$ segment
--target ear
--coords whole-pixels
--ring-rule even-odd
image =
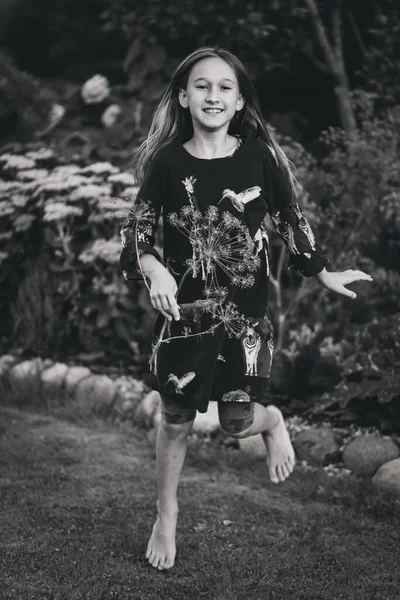
[[[243,108],[244,104],[244,100],[242,95],[240,93],[238,100],[237,99],[236,111],[240,111]]]
[[[180,105],[184,108],[188,108],[188,102],[187,95],[185,90],[181,88],[179,91],[179,95],[178,96]]]

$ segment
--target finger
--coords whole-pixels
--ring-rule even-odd
[[[339,290],[339,292],[342,294],[352,299],[354,299],[358,296],[357,295],[354,291],[348,289],[344,287]]]
[[[372,280],[372,276],[360,270],[347,270],[345,272],[356,280],[362,280],[360,279],[367,280]]]
[[[159,296],[155,296],[154,299],[154,307],[165,317],[169,320],[172,320],[172,318],[170,314],[164,309],[162,303],[161,304],[161,299]]]
[[[170,315],[171,314],[170,305],[169,299],[167,294],[164,294],[160,296],[160,302],[163,309],[165,311]]]
[[[170,315],[171,313],[175,320],[180,320],[180,317],[179,306],[174,295],[169,295],[168,297],[169,305],[169,309]]]

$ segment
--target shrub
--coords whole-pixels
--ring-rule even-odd
[[[54,99],[52,94],[45,86],[30,75],[19,70],[8,55],[0,52],[0,129],[3,139],[10,137],[24,139],[30,138],[36,132],[46,129],[51,122]]]
[[[120,274],[118,262],[120,250],[119,227],[137,191],[132,175],[121,172],[109,163],[96,163],[86,167],[78,164],[59,164],[54,154],[48,148],[19,154],[3,154],[0,158],[0,223],[2,243],[0,255],[2,262],[2,288],[13,292],[1,298],[3,313],[12,315],[7,330],[2,333],[12,339],[11,346],[26,354],[62,357],[79,352],[103,357],[105,361],[123,361],[143,367],[147,354],[139,351],[144,340],[150,345],[147,334],[153,314],[150,304],[143,299],[138,303],[140,284],[127,285]],[[19,276],[13,279],[17,271]]]

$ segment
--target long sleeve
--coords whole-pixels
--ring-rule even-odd
[[[272,152],[267,145],[264,160],[264,174],[267,185],[267,200],[270,216],[275,229],[289,250],[288,270],[296,269],[306,277],[316,276],[329,262],[329,258],[315,240],[314,234],[298,200],[294,198],[285,172],[282,167],[278,165]]]
[[[120,233],[122,245],[122,251],[120,257],[120,266],[125,280],[139,280],[143,278],[138,262],[138,258],[145,253],[153,255],[162,263],[161,256],[154,247],[156,231],[163,203],[164,189],[166,177],[166,167],[156,156],[130,210],[129,215],[121,224]]]

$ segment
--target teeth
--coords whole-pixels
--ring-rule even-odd
[[[210,113],[218,113],[222,112],[222,109],[205,109],[205,112]]]

